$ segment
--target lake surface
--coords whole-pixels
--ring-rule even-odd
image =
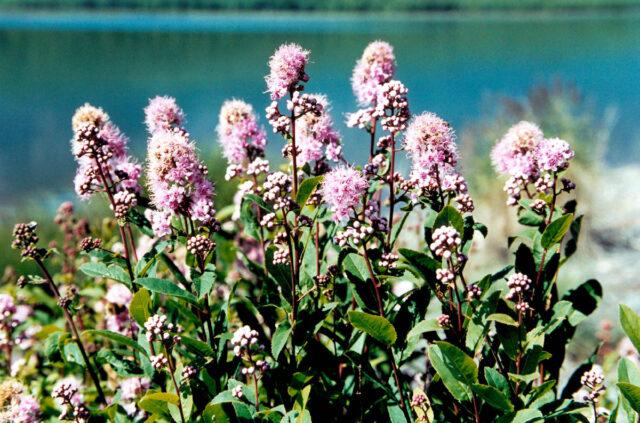
[[[284,14],[160,15],[0,14],[0,204],[6,204],[40,192],[69,193],[75,168],[69,149],[70,118],[75,108],[87,101],[105,108],[115,121],[131,138],[134,152],[143,159],[146,139],[142,112],[148,98],[160,93],[175,96],[188,115],[188,127],[203,151],[213,147],[217,112],[223,100],[234,96],[252,102],[261,115],[268,102],[264,82],[268,57],[280,43],[295,41],[312,51],[308,91],[327,93],[333,103],[334,119],[342,123],[344,114],[355,109],[349,81],[352,66],[367,43],[375,39],[384,39],[395,45],[399,78],[409,87],[412,112],[433,111],[452,122],[459,131],[478,118],[488,93],[523,97],[531,86],[558,78],[574,83],[585,95],[595,101],[600,110],[612,105],[618,108],[619,116],[608,158],[611,163],[627,163],[637,159],[640,122],[640,14],[628,15],[438,15],[434,16],[310,15],[302,17]],[[340,123],[349,159],[361,158],[366,147],[361,132],[346,128]],[[270,151],[280,151],[281,141],[275,137]]]

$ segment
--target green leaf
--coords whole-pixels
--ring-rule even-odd
[[[123,283],[128,286],[131,286],[131,281],[129,276],[125,270],[114,264],[108,266],[100,262],[88,262],[80,266],[79,270],[91,277],[99,277],[111,279]]]
[[[571,225],[573,219],[573,215],[568,214],[559,218],[548,225],[543,232],[541,240],[541,244],[544,249],[548,249],[557,243],[561,242],[564,236],[569,229]]]
[[[178,405],[178,396],[172,393],[156,392],[150,392],[139,400],[138,405],[140,408],[152,414],[162,415],[168,413],[168,404]]]
[[[195,296],[189,292],[181,288],[169,280],[154,278],[138,278],[136,282],[153,292],[181,298],[189,302],[197,305],[197,300]]]
[[[493,407],[499,410],[508,412],[513,411],[514,407],[506,396],[502,392],[495,388],[491,386],[479,384],[475,384],[471,387],[473,392]]]
[[[621,303],[620,308],[620,319],[621,325],[626,335],[629,337],[637,351],[640,351],[640,316],[634,312],[631,308]]]
[[[86,330],[82,332],[82,336],[99,336],[104,337],[114,342],[125,345],[137,350],[147,356],[146,350],[139,344],[130,338],[126,336],[122,335],[118,333],[106,330]]]
[[[206,343],[202,341],[190,337],[182,336],[181,339],[181,344],[182,344],[193,353],[203,356],[213,356],[213,351],[211,347]]]
[[[285,346],[288,339],[291,333],[291,326],[288,321],[285,320],[277,326],[276,330],[272,337],[272,343],[271,348],[272,354],[274,359],[277,360],[280,353]]]
[[[213,271],[207,271],[199,277],[194,279],[194,285],[197,292],[199,300],[200,299],[204,298],[205,295],[209,295],[215,283],[216,279],[216,273]]]
[[[489,315],[487,318],[488,321],[493,321],[507,325],[512,326],[518,326],[518,322],[513,319],[513,318],[506,314],[500,313],[496,313]]]
[[[419,336],[423,333],[427,332],[436,331],[442,329],[442,328],[439,324],[436,319],[426,319],[418,323],[409,331],[407,335],[407,339]]]
[[[536,421],[540,420],[541,422],[544,418],[543,414],[539,410],[531,409],[524,409],[518,411],[511,422],[512,423],[527,423]]]
[[[302,208],[304,207],[308,199],[316,188],[323,180],[323,176],[317,176],[304,179],[300,185],[297,194],[296,199],[296,203]]]
[[[362,281],[366,281],[369,277],[368,270],[364,259],[361,255],[350,253],[352,254],[348,254],[344,261],[344,269]]]
[[[629,403],[633,409],[635,411],[640,413],[640,387],[629,383],[623,382],[618,382],[617,385],[624,397]]]
[[[354,310],[348,312],[349,319],[352,325],[356,328],[363,331],[379,341],[388,345],[392,345],[396,342],[397,335],[396,331],[392,324],[385,318],[380,316],[370,314]]]
[[[130,314],[139,325],[143,326],[150,316],[150,310],[151,298],[148,290],[143,288],[135,293],[132,298],[129,309]]]
[[[478,382],[478,369],[472,358],[467,355],[457,347],[444,341],[439,341],[434,344],[430,345],[428,349],[428,355],[431,363],[449,392],[459,401],[470,401],[472,397],[471,386]]]
[[[439,212],[435,220],[433,227],[435,229],[442,226],[451,226],[456,229],[461,236],[464,232],[464,221],[462,216],[458,210],[451,206],[446,206]]]

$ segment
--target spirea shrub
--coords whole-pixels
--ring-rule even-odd
[[[72,152],[79,164],[74,186],[80,198],[97,197],[108,203],[113,215],[100,227],[90,227],[87,220],[76,217],[72,203],[62,204],[55,221],[65,237],[62,245],[54,246],[39,238],[37,222],[16,224],[12,246],[34,269],[0,294],[0,344],[4,358],[0,398],[2,421],[23,422],[49,421],[304,422],[433,422],[634,421],[640,405],[640,372],[628,357],[621,361],[617,384],[605,384],[597,352],[584,364],[567,362],[567,347],[580,323],[595,310],[602,296],[601,284],[591,279],[562,294],[557,282],[560,270],[576,251],[582,217],[572,196],[575,185],[565,176],[574,154],[570,145],[529,122],[516,123],[495,145],[490,159],[505,182],[505,207],[511,207],[522,228],[507,240],[511,264],[475,280],[466,265],[489,228],[472,217],[475,206],[459,168],[455,132],[447,121],[432,113],[411,111],[409,89],[395,77],[396,63],[392,47],[381,40],[369,45],[355,66],[351,82],[359,109],[348,116],[349,142],[360,143],[369,154],[366,164],[349,163],[343,154],[340,133],[335,129],[327,96],[305,92],[315,88],[306,68],[312,53],[293,43],[279,47],[270,59],[266,85],[270,100],[265,119],[279,140],[284,158],[280,166],[265,159],[266,132],[254,107],[238,99],[223,103],[215,131],[228,166],[225,179],[238,182],[234,204],[215,210],[215,192],[179,104],[172,97],[153,97],[144,111],[148,135],[147,159],[138,161],[128,154],[126,137],[103,109],[85,104],[72,117]],[[622,324],[635,346],[640,345],[640,317],[623,307]],[[398,172],[397,159],[406,153],[411,166],[407,175]]]

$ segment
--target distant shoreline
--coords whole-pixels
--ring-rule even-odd
[[[323,30],[341,32],[341,22],[360,22],[365,30],[374,22],[385,25],[392,25],[397,21],[404,23],[408,21],[425,22],[480,22],[484,23],[512,21],[565,21],[614,19],[619,20],[637,20],[640,16],[640,8],[597,10],[587,9],[566,11],[552,10],[457,10],[453,11],[381,12],[328,11],[254,10],[237,11],[225,10],[194,10],[176,11],[166,10],[126,9],[67,10],[59,9],[4,9],[0,6],[0,29],[39,29],[108,31],[112,30],[125,31],[233,31],[250,32],[261,31],[267,24],[270,31],[286,31],[301,32]]]

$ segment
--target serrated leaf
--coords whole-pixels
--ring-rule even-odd
[[[409,331],[407,335],[407,339],[419,336],[423,333],[427,332],[436,331],[442,329],[442,328],[436,319],[426,319],[418,323]]]
[[[216,273],[213,271],[207,271],[199,277],[194,279],[194,285],[196,289],[199,299],[203,299],[205,295],[209,295],[215,283],[216,279]]]
[[[438,214],[435,220],[433,227],[435,229],[441,226],[451,226],[456,229],[461,236],[464,232],[464,220],[462,216],[458,210],[451,206],[445,206]]]
[[[296,198],[296,202],[301,208],[304,207],[308,199],[317,187],[323,180],[323,176],[316,176],[304,179],[298,188],[298,190]]]
[[[500,391],[492,386],[480,384],[474,384],[471,388],[473,392],[481,398],[490,405],[495,408],[499,410],[508,412],[513,411],[514,407],[507,397]]]
[[[168,413],[168,404],[178,405],[178,397],[176,394],[163,392],[150,392],[143,396],[138,402],[138,406],[151,414],[155,414],[162,415]]]
[[[472,397],[471,386],[478,382],[478,368],[472,358],[467,355],[457,347],[444,341],[439,341],[434,344],[430,345],[428,349],[428,354],[430,362],[440,377],[444,385],[455,398],[460,401],[470,401]]]
[[[136,292],[133,296],[130,304],[129,309],[130,314],[137,323],[141,326],[143,326],[150,316],[150,310],[151,298],[148,290],[143,288]]]
[[[277,360],[279,355],[286,344],[291,332],[291,326],[288,321],[284,321],[279,324],[274,333],[272,337],[271,351],[274,359]]]
[[[212,356],[214,352],[210,346],[206,343],[200,340],[189,337],[183,336],[181,338],[181,344],[182,344],[193,353],[198,354],[202,356]]]
[[[640,413],[640,387],[626,382],[618,382],[617,385],[624,397],[629,403],[633,410]]]
[[[573,220],[573,215],[567,214],[550,223],[545,229],[542,235],[541,240],[541,244],[544,249],[548,249],[561,241],[566,233],[569,229]]]
[[[366,313],[360,311],[352,310],[348,312],[349,319],[352,325],[356,328],[363,331],[379,341],[388,345],[393,345],[398,337],[395,329],[391,323],[385,318],[381,316]]]
[[[146,288],[150,291],[171,296],[180,298],[197,305],[197,298],[192,294],[168,280],[155,278],[140,278],[135,281]]]
[[[634,312],[631,308],[621,303],[619,310],[620,310],[620,319],[621,325],[625,333],[629,338],[633,344],[637,351],[640,351],[640,316]]]
[[[130,338],[126,336],[122,335],[118,333],[106,330],[86,330],[82,332],[82,336],[98,336],[106,338],[114,342],[128,346],[146,355],[148,354],[145,349],[139,344]]]
[[[512,326],[519,326],[518,322],[513,319],[513,318],[506,314],[500,313],[496,313],[489,315],[487,318],[488,321],[493,321],[507,325]]]
[[[92,277],[100,277],[114,280],[125,284],[130,287],[131,285],[131,281],[129,276],[125,270],[114,264],[108,266],[100,262],[88,262],[80,266],[79,270],[85,274]]]

